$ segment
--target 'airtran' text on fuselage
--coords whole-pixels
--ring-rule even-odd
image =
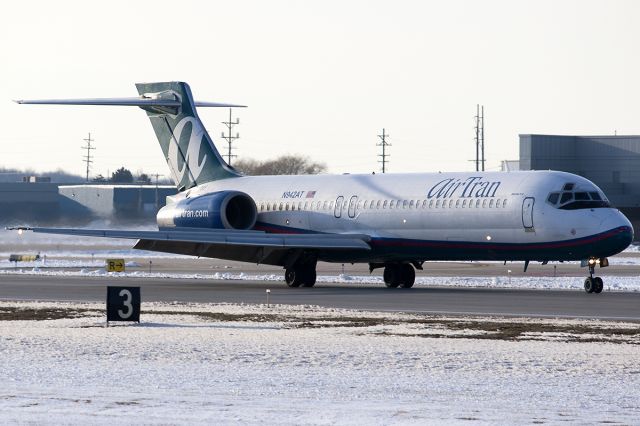
[[[434,185],[427,193],[427,198],[451,198],[456,196],[459,198],[478,198],[495,197],[496,192],[502,182],[496,181],[483,181],[481,177],[470,177],[465,180],[454,178],[449,178],[441,181]]]

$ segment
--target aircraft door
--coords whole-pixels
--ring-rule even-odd
[[[340,218],[342,214],[342,206],[344,199],[344,197],[343,196],[339,196],[336,200],[334,211],[334,217],[336,218]]]
[[[356,209],[358,196],[352,196],[350,199],[348,209],[348,214],[350,218],[355,218],[356,214]]]
[[[524,199],[522,207],[522,220],[524,228],[528,231],[533,230],[534,226],[533,217],[533,207],[536,200],[532,197],[528,197]]]

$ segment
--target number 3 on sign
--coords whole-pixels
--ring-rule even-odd
[[[132,299],[132,293],[127,289],[123,289],[119,292],[119,296],[123,297],[124,299],[122,303],[126,309],[126,313],[122,310],[118,310],[118,313],[121,319],[125,320],[129,318],[133,311],[133,307],[131,303]]]
[[[107,323],[111,321],[140,321],[140,308],[141,304],[140,287],[125,287],[107,286]]]

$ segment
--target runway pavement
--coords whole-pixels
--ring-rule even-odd
[[[67,276],[5,275],[0,278],[0,300],[92,301],[105,301],[106,285],[141,286],[144,311],[144,301],[214,303],[266,303],[266,290],[271,289],[270,298],[272,304],[305,304],[329,307],[384,311],[397,311],[442,314],[481,314],[513,316],[584,318],[640,321],[640,293],[604,292],[599,295],[586,293],[582,291],[552,290],[526,290],[471,288],[430,288],[421,286],[410,289],[388,289],[380,285],[348,284],[318,284],[313,288],[289,288],[283,283],[255,281],[210,281],[186,279],[148,278],[71,277]]]

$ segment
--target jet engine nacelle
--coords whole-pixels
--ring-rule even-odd
[[[227,229],[249,230],[253,228],[257,219],[257,209],[254,200],[247,194],[237,191],[221,191],[192,198],[185,199],[173,204],[164,207],[157,213],[157,221],[159,228],[187,227],[192,228]]]

